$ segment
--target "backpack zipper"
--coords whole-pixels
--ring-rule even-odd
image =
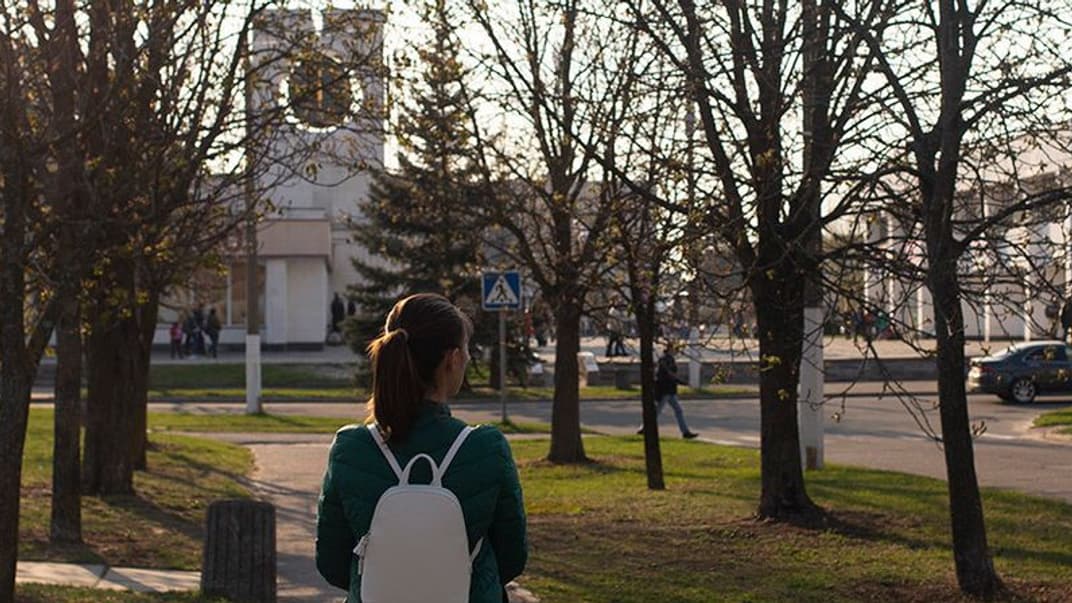
[[[364,535],[359,541],[353,550],[353,554],[358,557],[358,575],[362,575],[365,558],[365,554],[368,544],[369,537],[371,532]]]

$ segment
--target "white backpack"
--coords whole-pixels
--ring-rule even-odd
[[[457,497],[442,485],[442,479],[459,449],[473,429],[467,425],[455,440],[439,466],[428,454],[419,453],[402,469],[382,438],[376,425],[367,428],[399,480],[399,485],[387,489],[376,504],[368,533],[360,539],[353,552],[358,558],[358,572],[361,577],[361,600],[365,603],[426,603],[430,602],[463,603],[468,602],[472,563],[483,545],[480,539],[470,555],[463,514]],[[432,469],[431,484],[409,484],[411,468],[423,457]]]

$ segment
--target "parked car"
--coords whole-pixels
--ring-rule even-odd
[[[1038,395],[1072,393],[1072,347],[1061,341],[1041,341],[1014,345],[994,355],[971,360],[967,381],[969,391],[995,394],[1003,399],[1019,403],[1031,403]]]

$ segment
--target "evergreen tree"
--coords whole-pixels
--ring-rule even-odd
[[[396,132],[400,148],[397,171],[374,170],[368,199],[360,204],[364,220],[353,227],[353,238],[370,252],[367,258],[355,257],[353,263],[362,280],[348,289],[359,310],[347,324],[347,337],[356,352],[362,353],[368,341],[379,333],[385,315],[399,298],[417,292],[439,292],[473,315],[476,328],[471,344],[476,352],[485,347],[493,348],[497,341],[497,316],[480,311],[482,254],[484,225],[472,208],[483,202],[472,137],[468,129],[470,122],[467,73],[459,59],[459,47],[450,13],[442,0],[434,0],[425,7],[425,21],[432,24],[433,33],[428,43],[415,51],[424,68],[419,78],[408,87]],[[511,313],[508,346],[511,373],[522,378],[533,357],[523,333],[521,312]]]
[[[363,281],[351,286],[349,292],[360,310],[352,325],[355,345],[361,346],[381,328],[383,317],[399,297],[418,291],[440,292],[452,300],[470,299],[479,303],[480,230],[467,208],[477,202],[472,155],[472,139],[467,129],[468,120],[463,80],[467,76],[458,58],[459,50],[447,8],[439,0],[426,7],[425,20],[433,25],[431,41],[415,51],[425,68],[418,79],[410,85],[401,113],[396,134],[400,147],[398,171],[374,170],[368,198],[360,204],[365,219],[353,229],[354,238],[369,251],[369,258],[354,258],[354,265]]]

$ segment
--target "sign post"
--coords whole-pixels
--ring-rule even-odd
[[[505,424],[508,420],[506,405],[506,335],[505,322],[506,310],[520,308],[521,300],[521,284],[519,271],[506,271],[502,272],[484,272],[483,281],[482,307],[486,310],[497,310],[499,325],[499,375],[501,414],[501,421]]]

